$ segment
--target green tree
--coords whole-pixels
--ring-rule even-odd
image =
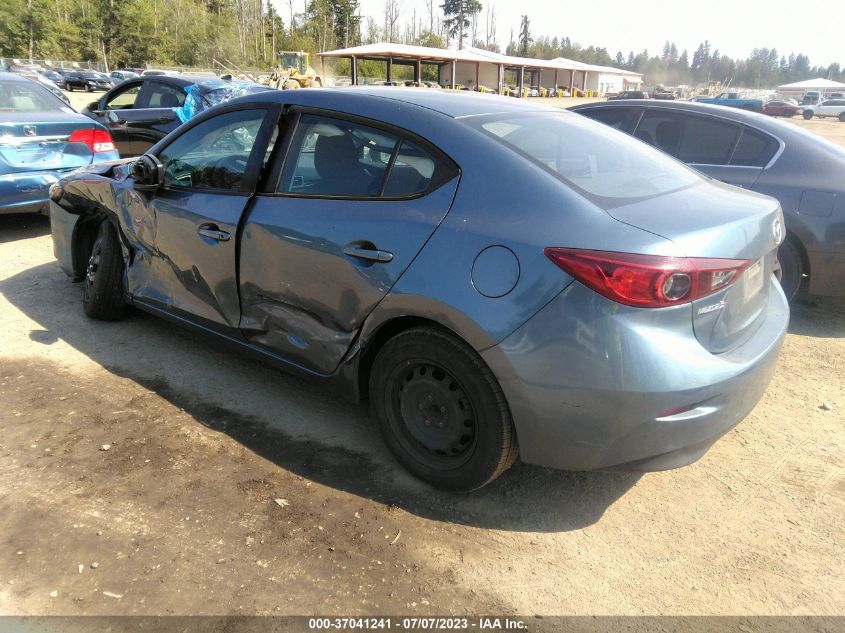
[[[441,7],[445,17],[443,23],[446,28],[450,38],[458,38],[458,48],[463,48],[464,37],[467,37],[467,30],[471,24],[471,16],[478,14],[482,9],[482,3],[478,0],[445,0]]]

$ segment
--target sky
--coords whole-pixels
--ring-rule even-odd
[[[665,40],[674,41],[680,51],[688,49],[690,57],[702,41],[709,40],[712,48],[734,58],[745,58],[756,48],[775,48],[780,55],[803,53],[810,58],[811,65],[827,65],[835,61],[845,67],[845,4],[828,0],[803,3],[780,0],[709,0],[705,2],[688,0],[596,0],[589,2],[563,0],[483,0],[482,22],[488,1],[496,8],[497,39],[503,50],[509,41],[511,28],[517,33],[521,14],[529,15],[531,35],[566,36],[584,46],[593,45],[606,48],[612,57],[620,50],[626,55],[632,50],[637,53],[647,48],[650,55],[661,54]],[[419,17],[427,19],[426,0],[401,0],[403,20],[409,22],[415,8]],[[384,0],[360,0],[362,14],[372,16],[383,24]],[[442,4],[442,0],[435,0],[436,5]]]

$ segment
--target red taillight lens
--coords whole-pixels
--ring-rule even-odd
[[[89,147],[93,153],[110,152],[115,150],[113,140],[108,131],[99,129],[86,129],[84,130],[77,130],[72,133],[68,141],[72,143],[82,143]]]
[[[662,307],[690,302],[730,286],[752,262],[745,260],[726,259],[684,258],[550,247],[544,250],[545,255],[553,262],[576,279],[602,295],[625,305],[647,308]]]

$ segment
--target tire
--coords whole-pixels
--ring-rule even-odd
[[[300,84],[295,80],[286,80],[283,85],[283,89],[287,89],[291,90],[300,88]]]
[[[93,242],[83,283],[83,308],[88,317],[100,320],[113,321],[121,319],[126,311],[123,288],[124,261],[117,235],[110,221],[106,219],[101,222]]]
[[[94,92],[94,89],[89,85],[90,86],[86,86],[86,91],[90,93]]]
[[[67,84],[67,91],[72,92],[73,92],[73,86],[71,84]]]
[[[498,382],[484,362],[469,346],[447,333],[433,327],[422,327],[405,331],[390,339],[379,351],[374,361],[369,387],[371,405],[386,444],[398,461],[414,475],[438,488],[456,492],[469,492],[490,483],[513,464],[518,454],[517,439],[508,405]]]
[[[845,122],[845,112],[843,112],[839,114],[838,118],[840,122]]]
[[[803,113],[803,117],[805,120],[809,120],[813,118],[813,112],[811,111],[804,111]]]
[[[778,258],[781,268],[781,276],[780,283],[787,300],[791,301],[798,293],[801,287],[803,280],[804,268],[801,256],[791,239],[787,237],[778,249]]]
[[[783,115],[787,118],[792,118],[796,112],[787,110],[788,111],[784,111]]]
[[[312,83],[312,86],[317,88],[321,88],[322,86],[322,82],[320,78],[315,78]]]

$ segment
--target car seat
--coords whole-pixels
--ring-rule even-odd
[[[314,152],[314,166],[321,180],[314,188],[316,193],[343,195],[373,195],[377,194],[375,179],[366,172],[360,162],[357,148],[351,136],[344,134],[337,135],[320,135],[317,139]]]
[[[160,108],[175,108],[180,107],[180,100],[175,94],[171,93],[166,93],[161,96],[160,102]]]

